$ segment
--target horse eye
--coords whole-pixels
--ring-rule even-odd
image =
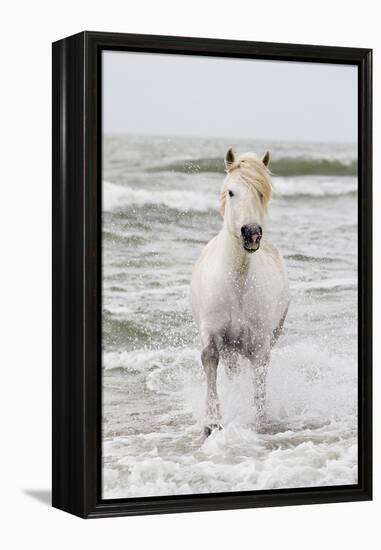
[[[228,191],[230,197],[233,197],[234,195],[234,194],[230,189],[229,192]]]

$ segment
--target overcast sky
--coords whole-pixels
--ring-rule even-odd
[[[342,65],[250,60],[106,51],[103,55],[103,118],[104,132],[111,133],[147,134],[247,138],[263,140],[327,141],[357,142],[357,67]]]

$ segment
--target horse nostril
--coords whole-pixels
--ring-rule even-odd
[[[260,239],[261,241],[262,235],[258,233],[254,233],[252,236],[252,241],[256,243],[259,243]]]

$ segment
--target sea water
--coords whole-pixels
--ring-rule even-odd
[[[268,143],[173,137],[105,136],[103,151],[103,437],[103,498],[113,498],[357,484],[357,174],[355,145],[335,144]],[[269,219],[264,230],[284,256],[291,288],[291,302],[283,333],[272,352],[268,375],[268,430],[260,434],[255,431],[251,401],[253,389],[252,370],[244,361],[235,379],[228,378],[222,364],[217,371],[223,430],[214,432],[208,439],[203,436],[206,383],[200,360],[200,339],[190,310],[189,291],[192,267],[206,244],[220,229],[219,194],[223,179],[223,154],[230,144],[238,151],[271,152],[274,190]]]

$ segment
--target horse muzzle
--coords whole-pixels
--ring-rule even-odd
[[[260,225],[253,223],[251,224],[246,224],[241,227],[241,233],[243,241],[243,246],[246,251],[250,253],[254,252],[258,250],[260,246],[260,242],[262,238],[262,229]]]

